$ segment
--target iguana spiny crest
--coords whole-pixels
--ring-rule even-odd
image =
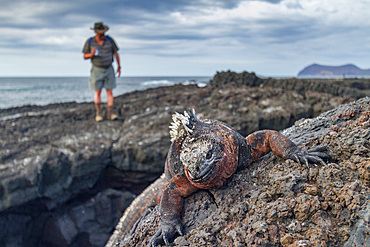
[[[193,134],[193,129],[194,131],[195,124],[198,120],[194,109],[190,109],[190,116],[185,110],[183,115],[177,112],[171,116],[173,121],[170,126],[170,132],[171,142],[175,142],[176,138],[180,136],[182,127],[183,126],[187,133],[191,135]]]

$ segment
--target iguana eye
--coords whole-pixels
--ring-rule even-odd
[[[206,159],[211,159],[212,157],[212,150],[210,150],[207,152]]]

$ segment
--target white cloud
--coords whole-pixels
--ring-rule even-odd
[[[366,67],[370,67],[370,62],[365,62],[370,55],[369,15],[370,5],[369,0],[322,0],[220,1],[203,0],[199,1],[178,1],[178,7],[171,1],[171,7],[165,7],[170,3],[160,0],[154,2],[148,1],[131,1],[129,7],[125,8],[125,2],[116,0],[102,2],[77,0],[73,2],[53,1],[31,1],[15,0],[4,5],[0,10],[0,20],[4,23],[0,28],[0,32],[6,34],[0,39],[1,55],[11,54],[11,51],[22,51],[27,54],[32,52],[34,62],[27,65],[35,67],[37,63],[44,64],[50,59],[49,65],[55,64],[54,58],[67,59],[66,54],[75,54],[79,61],[74,61],[76,68],[88,64],[80,60],[82,47],[87,38],[94,34],[90,29],[94,21],[102,20],[112,28],[108,34],[114,38],[121,49],[121,53],[128,69],[126,72],[132,75],[138,71],[137,66],[156,68],[159,74],[165,74],[166,61],[170,61],[171,75],[178,68],[178,75],[185,67],[187,72],[204,70],[208,72],[218,70],[225,64],[226,69],[244,69],[266,74],[296,74],[301,67],[313,62],[345,62],[361,63]],[[13,53],[12,61],[23,61],[21,53]],[[145,5],[139,5],[144,3],[156,5],[155,11]],[[153,73],[154,69],[143,69],[140,73]],[[9,64],[7,71],[12,71]],[[68,62],[57,61],[68,65]],[[136,64],[130,67],[131,62]]]
[[[33,26],[34,25],[42,26],[46,24],[44,19],[42,17],[55,15],[53,16],[56,17],[58,13],[64,12],[70,8],[66,2],[57,2],[47,1],[43,2],[37,1],[11,1],[0,9],[0,15],[2,20],[13,25]]]

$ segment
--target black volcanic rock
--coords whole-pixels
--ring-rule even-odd
[[[304,96],[309,92],[327,93],[336,96],[342,96],[355,99],[363,98],[370,95],[370,79],[362,79],[352,78],[337,80],[339,79],[300,79],[294,78],[278,79],[270,78],[262,79],[258,77],[253,73],[243,72],[244,73],[239,73],[227,71],[228,72],[218,72],[212,79],[209,84],[211,87],[216,88],[228,86],[233,86],[237,87],[244,86],[256,88],[257,87],[262,88],[267,87],[278,88],[285,90],[294,91]]]
[[[298,76],[351,76],[366,76],[370,75],[370,69],[366,69],[366,70],[360,68],[352,64],[348,64],[339,66],[330,66],[315,64],[313,64],[306,67],[298,73]]]
[[[191,107],[196,109],[200,117],[220,120],[228,123],[245,135],[262,128],[281,130],[290,126],[299,119],[312,117],[353,100],[349,97],[342,97],[340,93],[332,94],[308,89],[309,84],[300,84],[296,81],[280,81],[284,88],[278,87],[279,80],[262,80],[249,73],[244,73],[242,83],[236,81],[241,75],[225,73],[218,74],[213,83],[220,82],[218,86],[213,84],[202,88],[192,85],[187,86],[181,85],[151,89],[124,94],[115,98],[116,109],[125,121],[104,121],[98,124],[94,120],[94,107],[92,103],[67,103],[44,106],[28,106],[0,110],[0,246],[103,246],[110,236],[124,209],[141,191],[162,173],[165,159],[170,144],[168,130],[172,114],[176,111],[181,112]],[[223,78],[228,78],[229,83],[222,83]],[[248,86],[248,81],[252,81],[253,86]],[[229,80],[230,74],[235,79]]]
[[[281,132],[307,149],[322,144],[332,147],[330,153],[334,159],[326,165],[313,165],[309,168],[290,160],[284,160],[274,155],[270,154],[257,160],[247,167],[238,171],[219,189],[201,190],[184,199],[182,219],[185,235],[175,238],[173,246],[280,246],[288,247],[309,246],[370,246],[369,206],[370,192],[370,98],[367,97],[324,113],[313,119],[303,119]],[[120,223],[106,247],[137,247],[146,246],[158,229],[160,224],[159,207],[157,206],[141,220],[133,234],[124,242]]]

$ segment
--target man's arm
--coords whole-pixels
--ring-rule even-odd
[[[119,58],[119,55],[117,51],[113,54],[115,54],[115,56],[118,68],[117,66],[117,77],[120,77],[121,73],[120,56]]]
[[[84,53],[84,59],[90,59],[94,56],[96,49],[97,48],[92,48],[90,53]]]

